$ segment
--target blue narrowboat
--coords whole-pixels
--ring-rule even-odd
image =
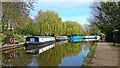
[[[82,42],[83,40],[83,36],[71,36],[70,38],[70,42]]]
[[[26,41],[25,44],[42,44],[46,43],[53,42],[55,41],[55,37],[47,36],[35,36],[31,37],[26,37]]]

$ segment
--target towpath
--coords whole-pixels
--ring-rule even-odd
[[[117,68],[120,62],[118,62],[118,56],[120,52],[117,51],[120,51],[120,49],[118,47],[114,47],[113,48],[112,43],[104,42],[99,42],[97,47],[96,50],[95,55],[93,59],[93,64],[90,65],[93,66],[117,66]],[[116,44],[119,45],[120,45],[120,44]],[[120,56],[119,55],[119,57],[120,57]]]

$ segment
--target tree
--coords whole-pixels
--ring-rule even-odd
[[[43,35],[45,33],[52,35],[81,35],[82,33],[82,26],[76,22],[72,21],[61,22],[63,21],[61,19],[58,15],[58,14],[53,11],[48,11],[44,12],[40,10],[40,12],[39,12],[37,17],[36,18],[37,21],[36,21],[38,25],[39,35]]]
[[[57,13],[56,13],[53,11],[45,11],[47,12],[40,11],[38,14],[38,18],[37,22],[39,26],[38,29],[39,27],[39,34],[41,35],[45,33],[49,34],[53,34],[60,35],[61,33],[60,32],[61,26],[61,22],[62,22],[60,18]]]
[[[66,21],[66,34],[69,35],[81,35],[82,34],[82,30],[83,30],[81,25],[76,22],[72,21]]]
[[[118,2],[105,2],[95,3],[92,5],[92,9],[93,13],[92,11],[93,19],[91,19],[91,23],[93,23],[97,25],[106,35],[106,40],[109,41],[113,41],[113,37],[114,33],[113,34],[114,29],[116,29],[120,30],[120,9],[119,11],[120,7],[120,1]],[[120,33],[119,36],[120,38]]]
[[[90,25],[88,24],[84,24],[84,29],[85,35],[90,35]]]
[[[22,25],[23,27],[23,23],[25,27],[28,23],[29,10],[32,9],[33,9],[32,3],[28,2],[30,1],[26,1],[24,2],[2,2],[2,14],[3,12],[2,19],[2,29],[3,31],[1,32],[5,32],[9,29],[6,28],[10,27],[7,25],[9,24],[13,26],[13,24],[15,29],[16,27],[19,28],[20,26],[20,29]]]

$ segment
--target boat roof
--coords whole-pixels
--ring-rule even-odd
[[[51,36],[30,36],[33,37],[44,38],[53,37]]]
[[[37,37],[44,38],[49,37],[53,37],[51,36],[34,36]]]

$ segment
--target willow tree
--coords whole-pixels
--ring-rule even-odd
[[[81,25],[76,22],[72,21],[67,21],[65,22],[66,24],[66,34],[69,35],[81,35],[82,34],[82,30],[83,30]]]
[[[45,33],[48,34],[55,34],[59,35],[60,34],[59,31],[61,29],[60,25],[61,27],[61,22],[62,22],[60,18],[57,13],[56,13],[53,11],[47,11],[45,12],[41,11],[38,13],[38,17],[37,22],[39,26],[38,25],[39,31],[40,36],[41,35]]]

